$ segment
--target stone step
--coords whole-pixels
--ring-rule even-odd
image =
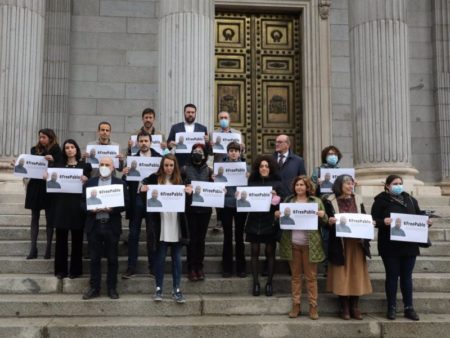
[[[273,337],[296,338],[300,336],[336,338],[349,337],[382,338],[405,337],[412,338],[447,337],[450,330],[450,315],[442,314],[420,314],[421,321],[414,322],[402,318],[401,313],[396,321],[388,321],[383,315],[369,314],[361,321],[343,321],[335,316],[327,315],[322,315],[318,321],[312,321],[306,315],[296,319],[290,319],[285,315],[263,316],[212,316],[208,315],[179,317],[175,320],[170,317],[108,317],[104,318],[88,317],[38,318],[6,318],[0,319],[0,338],[22,337],[51,338],[57,337],[72,338],[107,338],[116,337],[139,338],[149,336],[162,338],[185,337],[239,337],[243,338],[258,337]]]
[[[16,257],[0,256],[0,271],[4,274],[53,274],[54,270],[54,259],[47,260],[40,258],[26,261],[25,257]],[[433,257],[429,256],[418,256],[414,272],[435,273],[446,273],[450,272],[450,256]],[[204,270],[206,274],[222,274],[221,257],[206,257],[204,263]],[[369,272],[384,272],[384,266],[379,256],[375,256],[369,261]],[[140,274],[148,274],[147,257],[138,257],[136,271]],[[277,260],[275,271],[278,273],[288,273],[288,264],[284,261]],[[127,257],[119,257],[119,273],[123,273],[127,268]],[[89,260],[83,259],[83,271],[89,271]],[[167,257],[165,271],[171,272],[171,262]],[[106,262],[102,259],[102,271],[106,271]],[[247,257],[247,271],[250,272],[250,266],[249,257]],[[183,256],[182,260],[184,272],[185,270],[185,259]],[[323,271],[323,265],[319,264],[319,272]],[[263,264],[263,257],[260,263]]]
[[[81,294],[88,286],[88,276],[72,279],[67,278],[60,280],[51,275],[17,275],[1,274],[0,279],[0,294],[45,294],[52,293]],[[191,282],[182,276],[182,287],[184,292],[190,294],[220,294],[247,295],[251,293],[252,279],[250,275],[246,278],[233,277],[224,279],[221,275],[209,274],[203,282]],[[450,292],[450,273],[431,274],[427,273],[414,273],[414,292]],[[118,292],[128,294],[149,294],[154,292],[154,278],[147,275],[138,275],[126,280],[119,278],[118,283]],[[289,275],[275,275],[273,285],[275,295],[289,294],[291,287],[291,279]],[[374,292],[384,292],[385,273],[371,273],[370,276]],[[326,278],[319,274],[318,278],[319,292],[323,294],[326,290]],[[164,290],[170,290],[172,283],[172,274],[165,274]],[[264,288],[264,278],[262,277],[261,282]],[[107,288],[105,282],[103,288]]]
[[[17,190],[14,192],[6,193],[8,192],[1,192],[0,195],[0,204],[7,203],[22,203],[23,206],[25,199],[25,191],[23,188],[23,192]]]
[[[263,296],[258,297],[248,296],[222,295],[196,295],[186,294],[186,303],[182,305],[175,303],[172,299],[170,290],[166,290],[163,296],[164,300],[156,305],[151,296],[121,294],[119,300],[110,300],[103,292],[99,298],[86,301],[82,299],[80,294],[74,295],[59,294],[51,295],[3,295],[0,299],[0,317],[101,317],[119,316],[124,317],[161,317],[199,316],[210,315],[218,316],[241,315],[286,315],[290,310],[292,302],[290,295],[269,297]],[[450,304],[450,293],[425,293],[415,292],[414,297],[414,303],[417,313],[436,314],[449,314]],[[384,313],[386,306],[385,293],[375,293],[361,297],[360,302],[361,311],[366,314]],[[318,300],[320,313],[336,315],[339,310],[337,296],[330,294],[321,294]],[[308,300],[301,301],[306,305]]]

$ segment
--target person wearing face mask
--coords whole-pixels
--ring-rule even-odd
[[[415,214],[419,215],[423,214],[416,199],[404,191],[402,178],[397,175],[390,175],[385,179],[384,191],[376,196],[371,211],[372,216],[376,223],[378,230],[378,250],[383,262],[385,269],[385,290],[387,301],[387,318],[391,320],[396,319],[396,297],[398,281],[400,278],[400,286],[403,298],[404,312],[404,317],[413,320],[419,320],[419,317],[415,311],[413,305],[413,285],[412,274],[417,256],[420,254],[418,243],[398,241],[391,241],[390,236],[391,228],[396,226],[395,221],[390,217],[390,213]],[[430,218],[428,225],[431,226],[432,222]]]
[[[314,168],[311,178],[313,182],[316,186],[316,196],[323,197],[324,194],[320,192],[321,181],[320,178],[321,174],[321,170],[326,169],[335,169],[339,168],[339,164],[342,158],[342,154],[338,148],[332,145],[325,147],[322,151],[321,156],[322,164],[318,167]]]
[[[82,298],[86,300],[100,296],[101,276],[101,259],[104,253],[108,261],[107,282],[107,290],[108,296],[112,299],[118,299],[119,297],[116,289],[118,268],[118,242],[122,231],[121,224],[121,212],[125,210],[128,206],[128,193],[126,185],[124,181],[112,175],[114,167],[112,158],[107,157],[100,159],[99,170],[99,177],[94,177],[88,180],[84,186],[81,204],[83,208],[87,213],[85,228],[88,240],[90,259],[90,288],[85,291]],[[120,207],[95,209],[87,211],[86,201],[86,188],[91,187],[113,185],[113,184],[122,185],[123,190],[124,206]]]
[[[207,229],[211,216],[212,208],[208,207],[201,207],[191,206],[192,199],[192,195],[187,195],[188,199],[186,213],[187,220],[190,237],[190,242],[187,248],[188,277],[190,281],[195,281],[204,280],[203,264],[205,252],[205,240]],[[192,181],[200,181],[213,182],[213,171],[206,165],[207,155],[205,145],[197,143],[192,148],[189,162],[182,169],[182,177],[185,184],[190,185]]]

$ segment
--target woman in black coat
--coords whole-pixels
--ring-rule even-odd
[[[51,223],[56,229],[55,264],[55,275],[59,280],[68,276],[72,279],[82,275],[82,258],[83,230],[85,219],[85,214],[81,207],[81,200],[82,194],[68,193],[55,193],[54,200],[51,209]],[[62,149],[63,149],[62,161],[56,164],[55,167],[76,169],[83,169],[83,174],[80,179],[80,185],[87,181],[91,174],[92,169],[91,165],[84,162],[81,158],[81,151],[76,141],[69,139],[64,142]],[[68,270],[68,238],[69,230],[71,233],[71,253],[70,270]]]
[[[386,273],[385,289],[388,305],[387,318],[393,320],[396,318],[396,297],[398,280],[400,277],[400,286],[403,298],[404,308],[404,316],[409,319],[414,320],[420,320],[413,307],[413,289],[412,274],[417,256],[420,254],[418,243],[398,241],[390,241],[391,226],[396,222],[390,218],[390,213],[417,214],[423,214],[420,209],[417,200],[403,190],[403,181],[401,177],[397,175],[391,175],[386,178],[384,191],[376,196],[372,209],[372,216],[375,221],[378,228],[378,248],[379,254],[382,258]],[[431,226],[431,220],[429,220],[429,226]]]
[[[279,228],[278,223],[275,223],[275,219],[274,214],[281,200],[278,195],[281,189],[281,179],[278,173],[278,166],[273,157],[268,155],[260,155],[255,161],[252,167],[252,172],[248,181],[248,186],[272,186],[272,196],[273,194],[271,207],[268,212],[249,212],[247,218],[245,226],[246,241],[251,243],[251,264],[253,279],[253,296],[260,296],[259,271],[259,256],[261,243],[265,243],[265,252],[268,274],[265,289],[266,296],[272,296],[273,292],[272,284],[272,280],[274,272],[275,262],[276,241]]]
[[[50,223],[50,213],[51,197],[46,192],[46,180],[42,179],[29,179],[26,190],[25,209],[31,209],[32,216],[31,223],[31,247],[27,259],[36,259],[38,254],[37,245],[37,241],[39,229],[39,224],[40,212],[43,208],[45,211],[47,224],[46,229],[47,240],[46,243],[45,259],[50,259],[51,255],[51,245],[53,234],[53,228]],[[36,146],[31,148],[31,155],[44,156],[47,161],[49,167],[53,167],[55,163],[60,162],[62,157],[62,153],[57,141],[56,135],[52,129],[47,128],[39,130],[39,141]]]

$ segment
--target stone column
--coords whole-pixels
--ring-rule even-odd
[[[358,180],[361,185],[380,185],[387,175],[393,173],[401,175],[409,189],[422,183],[416,180],[415,176],[418,172],[411,164],[411,134],[409,104],[408,30],[406,21],[407,9],[407,0],[349,0],[351,86],[353,122],[354,160]]]
[[[210,130],[213,126],[215,113],[213,97],[214,93],[214,1],[208,0],[165,0],[160,2],[159,37],[159,100],[160,122],[162,130],[169,130],[173,123],[181,122],[183,118],[183,106],[187,103],[193,103],[198,107],[197,121],[206,125]]]
[[[450,194],[450,0],[434,0],[434,23],[433,27],[434,33],[434,58],[435,72],[434,76],[435,80],[435,100],[437,116],[437,120],[439,128],[441,164],[441,186],[444,194]]]
[[[70,41],[71,19],[71,0],[47,0],[46,17],[45,40],[43,81],[42,116],[40,126],[54,129],[61,144],[67,135],[68,119],[68,96],[70,60]]]
[[[0,0],[0,121],[2,121],[0,135],[0,163],[5,164],[10,158],[29,151],[31,146],[36,143],[41,110],[42,83],[44,40],[45,8],[45,0]]]

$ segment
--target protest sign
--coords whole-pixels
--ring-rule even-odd
[[[346,174],[354,178],[355,178],[355,169],[353,168],[335,168],[337,169],[329,168],[320,168],[320,178],[321,182],[320,187],[320,192],[323,193],[331,193],[333,184],[336,178],[341,175]]]
[[[147,212],[185,212],[185,185],[148,185],[147,198]]]
[[[213,207],[222,208],[224,207],[225,189],[225,185],[222,183],[215,183],[200,181],[192,181],[191,184],[193,189],[192,202],[191,206],[206,207]]]
[[[226,154],[227,152],[227,147],[229,143],[234,142],[241,143],[241,134],[239,133],[224,133],[214,132],[213,135],[213,142],[214,142],[212,147],[213,151],[213,153]]]
[[[214,182],[223,183],[227,186],[247,186],[247,166],[245,162],[218,162],[214,164],[214,173],[215,177]]]
[[[45,173],[46,173],[48,166],[48,161],[42,156],[31,155],[25,154],[21,154],[15,162],[14,173],[15,176],[38,179],[43,179]]]
[[[96,145],[87,145],[86,152],[90,155],[86,159],[86,163],[90,163],[93,168],[98,168],[100,160],[105,157],[109,157],[113,159],[114,167],[119,169],[119,159],[115,157],[120,153],[119,145],[100,145],[94,144]]]
[[[336,225],[336,237],[356,238],[367,239],[374,240],[374,227],[372,217],[370,214],[344,213],[334,214],[337,220]]]
[[[409,214],[391,213],[390,218],[392,219],[391,228],[390,239],[393,241],[400,241],[422,243],[427,243],[428,239],[428,216],[420,215]]]
[[[237,208],[237,212],[265,212],[270,211],[271,202],[272,198],[272,187],[262,186],[260,187],[237,187],[237,199],[236,204]]]
[[[161,157],[154,157],[132,156],[127,156],[127,166],[130,168],[128,173],[126,176],[126,181],[140,181],[152,174],[156,172],[159,168],[161,160]]]
[[[280,203],[280,228],[288,230],[318,230],[318,218],[317,214],[318,208],[318,203]]]
[[[176,145],[175,148],[175,152],[178,153],[190,153],[192,149],[192,146],[197,143],[204,144],[205,144],[205,137],[204,139],[205,133],[203,132],[195,132],[191,133],[185,132],[179,132],[181,133],[176,133],[175,138]]]
[[[124,207],[123,185],[119,184],[113,184],[115,185],[110,185],[90,187],[86,188],[86,200],[87,210],[91,210],[107,208],[120,207]]]
[[[83,173],[83,169],[77,168],[48,168],[47,189],[47,193],[70,193],[81,194],[83,182],[81,180]]]

